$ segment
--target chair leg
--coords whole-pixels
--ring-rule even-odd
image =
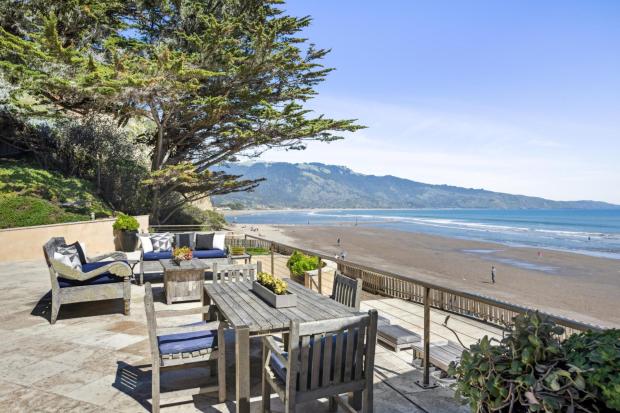
[[[265,413],[271,411],[270,401],[271,401],[270,397],[271,391],[270,386],[267,380],[267,374],[266,365],[268,361],[269,352],[264,344],[263,346],[262,351],[262,362],[261,366],[262,376],[262,407],[261,412]]]
[[[54,325],[56,321],[59,313],[60,307],[60,297],[56,294],[52,293],[52,304],[50,318],[50,323]]]
[[[335,397],[329,397],[329,406],[328,411],[331,412],[336,412],[338,408],[338,404]]]
[[[140,272],[139,285],[143,285],[144,281],[144,268],[143,262],[140,262]]]
[[[159,413],[160,409],[160,369],[158,364],[153,363],[152,374],[152,413]]]
[[[364,390],[363,391],[363,395],[362,412],[365,413],[372,413],[373,411],[373,386],[371,385]]]
[[[349,400],[348,401],[350,406],[354,409],[358,411],[362,409],[362,404],[363,398],[362,391],[358,391],[353,393],[349,396]]]
[[[218,399],[220,403],[226,402],[226,364],[224,356],[220,356],[217,361],[218,373]],[[222,349],[221,351],[223,352],[226,350]]]
[[[130,314],[130,299],[124,299],[124,315],[129,316]]]
[[[285,413],[295,413],[296,411],[296,405],[290,400],[285,400]]]

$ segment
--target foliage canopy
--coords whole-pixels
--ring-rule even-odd
[[[139,138],[149,149],[151,176],[144,182],[152,188],[152,214],[155,220],[166,221],[185,204],[212,195],[253,189],[261,180],[245,180],[221,171],[213,172],[209,168],[218,164],[237,161],[239,155],[255,156],[270,148],[303,149],[308,140],[329,141],[341,138],[338,133],[360,129],[354,120],[337,120],[314,115],[302,105],[316,94],[315,88],[332,69],[323,67],[319,61],[329,52],[308,43],[299,33],[311,23],[310,17],[287,16],[277,0],[194,0],[112,1],[76,0],[59,2],[50,0],[10,1],[0,12],[0,69],[11,83],[18,85],[11,93],[11,103],[30,116],[62,117],[101,114],[112,115],[121,126],[133,119],[145,120],[150,126]]]

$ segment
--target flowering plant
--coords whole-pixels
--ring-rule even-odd
[[[181,247],[173,249],[173,260],[178,263],[178,262],[183,261],[187,261],[191,260],[193,256],[192,251],[189,247]]]
[[[260,272],[257,276],[257,282],[259,283],[277,295],[282,295],[287,294],[287,283],[281,279],[278,278],[268,273]]]

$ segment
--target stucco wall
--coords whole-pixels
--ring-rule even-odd
[[[43,259],[42,247],[50,238],[61,236],[69,243],[79,241],[86,244],[87,255],[94,255],[119,250],[112,226],[115,220],[114,218],[89,221],[7,229],[0,230],[0,262],[7,261],[18,261]],[[149,215],[135,216],[140,224],[140,231],[147,232],[149,223]]]

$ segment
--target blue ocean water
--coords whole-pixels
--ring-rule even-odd
[[[264,211],[240,215],[231,214],[226,218],[231,222],[250,224],[285,224],[332,225],[345,223],[446,236],[450,237],[499,243],[507,245],[568,251],[595,256],[620,259],[620,209],[612,210],[473,210],[443,209],[439,210],[417,209],[362,210]]]

